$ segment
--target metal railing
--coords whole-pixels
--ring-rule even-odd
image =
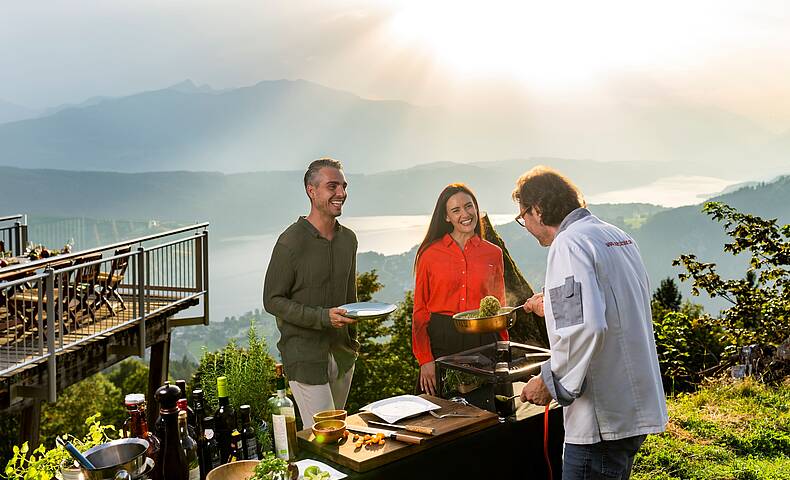
[[[208,325],[208,224],[204,223],[94,249],[62,255],[2,269],[0,283],[0,377],[8,377],[30,365],[46,362],[50,373],[45,398],[53,402],[57,395],[55,376],[58,354],[104,337],[122,329],[136,328],[138,332],[137,355],[144,356],[146,341],[146,319],[187,303],[202,306],[202,315],[196,320]]]
[[[0,242],[2,242],[2,247],[0,251],[10,252],[15,256],[21,255],[24,251],[27,241],[28,232],[27,219],[26,215],[15,215],[0,217]]]

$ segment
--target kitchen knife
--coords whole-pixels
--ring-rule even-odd
[[[404,443],[418,445],[422,443],[423,438],[401,434],[395,431],[367,427],[347,424],[346,427],[349,431],[373,435],[380,433],[384,434],[384,437],[396,440]]]
[[[381,422],[371,421],[367,421],[368,425],[372,425],[391,428],[397,430],[403,430],[430,435],[434,434],[435,429],[431,427],[418,426],[414,425],[400,425]]]

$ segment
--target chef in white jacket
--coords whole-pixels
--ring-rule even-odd
[[[524,309],[545,317],[552,358],[542,365],[541,375],[533,377],[522,390],[521,400],[544,406],[554,399],[564,408],[565,446],[563,458],[563,479],[629,478],[633,459],[647,434],[662,432],[668,420],[653,332],[648,277],[636,244],[633,239],[619,228],[602,221],[590,213],[578,188],[563,175],[547,167],[535,167],[520,177],[513,195],[520,207],[519,221],[542,245],[549,248],[544,290],[529,300]]]

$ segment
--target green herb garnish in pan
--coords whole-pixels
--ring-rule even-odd
[[[501,307],[499,300],[493,296],[487,296],[482,299],[480,303],[479,314],[480,317],[489,317],[497,315]]]

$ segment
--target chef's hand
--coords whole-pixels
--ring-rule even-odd
[[[436,378],[435,365],[434,361],[429,361],[420,366],[420,387],[422,391],[431,395],[436,396]]]
[[[552,397],[540,375],[532,377],[523,388],[520,397],[523,404],[528,402],[537,405],[547,405],[551,402]]]
[[[340,328],[346,325],[352,324],[357,322],[357,320],[346,317],[343,315],[348,311],[341,308],[330,308],[329,310],[330,324],[335,328]]]
[[[526,313],[534,313],[544,318],[544,302],[543,304],[544,296],[542,292],[534,295],[525,302],[523,308]]]

